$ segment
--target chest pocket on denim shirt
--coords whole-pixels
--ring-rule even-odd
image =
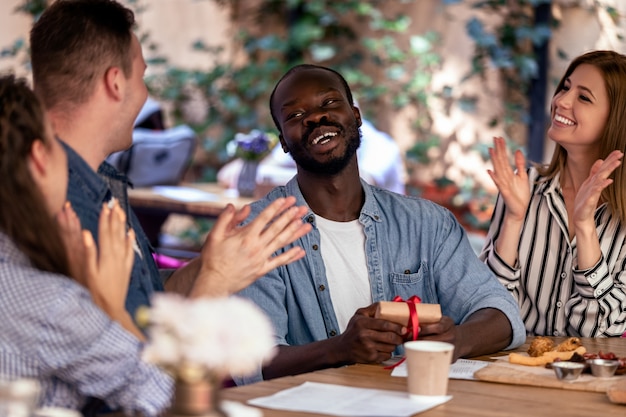
[[[433,292],[431,288],[432,282],[427,264],[425,262],[421,262],[417,271],[405,271],[401,273],[395,272],[389,273],[390,284],[393,295],[402,297],[405,300],[414,295],[418,296],[425,302],[434,298]]]

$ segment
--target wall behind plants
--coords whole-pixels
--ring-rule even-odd
[[[478,177],[481,184],[489,180],[484,173],[484,158],[473,149],[477,141],[502,132],[502,128],[490,122],[501,119],[502,103],[491,98],[500,96],[497,70],[488,69],[481,78],[463,81],[471,69],[473,42],[464,29],[468,19],[476,14],[489,23],[488,13],[471,9],[472,1],[449,5],[439,0],[401,1],[307,1],[292,9],[285,6],[300,2],[257,1],[223,2],[231,20],[229,50],[218,51],[205,40],[195,43],[197,53],[204,53],[206,65],[198,67],[172,59],[154,71],[166,76],[149,79],[149,83],[158,95],[175,99],[176,117],[198,123],[198,128],[207,134],[206,149],[213,158],[204,164],[220,164],[225,156],[218,151],[236,130],[245,131],[255,127],[273,129],[267,107],[267,98],[274,83],[289,66],[301,62],[313,62],[337,68],[345,75],[358,97],[362,111],[371,117],[378,127],[391,133],[403,150],[411,149],[420,162],[411,170],[414,178],[428,179],[446,176],[458,181]]]
[[[524,103],[519,114],[511,116],[511,94],[525,96],[516,83],[507,89],[505,76],[517,69],[496,66],[493,60],[482,57],[483,70],[469,78],[475,64],[477,39],[468,35],[468,24],[474,19],[483,24],[485,33],[498,37],[502,51],[510,29],[505,23],[518,19],[520,26],[532,24],[533,14],[528,9],[543,1],[445,1],[441,0],[395,1],[328,1],[227,1],[205,0],[195,2],[195,7],[211,5],[222,23],[222,43],[219,36],[200,36],[192,39],[194,60],[169,60],[169,64],[154,68],[153,73],[169,74],[174,83],[159,92],[161,96],[174,99],[175,116],[195,123],[205,135],[205,153],[197,161],[205,167],[197,174],[211,177],[212,169],[225,161],[223,146],[235,133],[257,127],[273,129],[267,107],[267,97],[274,83],[287,67],[303,61],[332,66],[344,73],[357,95],[362,109],[378,127],[391,133],[407,156],[412,182],[447,177],[469,191],[464,198],[474,195],[473,191],[493,188],[487,173],[486,149],[495,135],[505,136],[513,147],[525,147],[528,131]],[[545,111],[553,88],[570,59],[587,50],[598,48],[626,51],[621,35],[625,24],[626,4],[617,0],[595,1],[554,0],[551,8],[555,21],[549,29],[549,73]],[[525,58],[532,53],[532,42],[518,34],[514,52]],[[150,32],[157,45],[168,43],[160,34]],[[551,153],[550,143],[546,142],[545,156]],[[528,37],[538,36],[527,27],[521,27],[529,32]],[[193,82],[201,88],[188,89]],[[289,9],[286,4],[301,5]],[[158,91],[157,81],[151,84]]]
[[[402,149],[408,152],[414,180],[445,176],[469,188],[492,187],[486,172],[485,150],[494,135],[505,135],[513,146],[525,146],[527,127],[522,121],[509,121],[506,92],[502,80],[504,70],[485,57],[483,71],[471,78],[476,40],[468,35],[467,25],[474,17],[480,21],[486,34],[496,33],[508,19],[505,10],[541,1],[473,0],[455,1],[433,0],[342,1],[196,0],[124,0],[136,10],[145,53],[149,61],[148,82],[155,95],[166,103],[170,123],[191,123],[205,140],[196,160],[196,177],[210,179],[227,158],[222,147],[237,132],[257,127],[273,129],[267,110],[267,96],[276,79],[290,64],[305,61],[334,66],[346,75],[358,96],[362,108],[378,127],[392,134]],[[607,48],[626,53],[622,36],[626,21],[626,2],[619,0],[553,0],[552,11],[559,24],[551,28],[548,96],[570,59],[588,49]],[[13,11],[18,6],[42,1],[6,0],[0,3],[0,47],[14,45],[15,39],[26,38],[33,17]],[[18,54],[17,58],[0,59],[0,69],[14,68],[27,73],[27,56]]]

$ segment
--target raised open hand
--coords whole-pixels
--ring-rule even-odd
[[[525,164],[525,159],[521,151],[517,150],[514,155],[516,171],[514,172],[509,162],[506,146],[504,139],[497,136],[494,140],[494,147],[489,149],[490,156],[493,164],[494,169],[488,172],[504,201],[506,214],[513,220],[521,221],[524,219],[528,205],[530,201],[530,189]]]
[[[277,267],[287,264],[303,257],[305,251],[299,247],[294,247],[274,257],[273,253],[311,231],[311,225],[302,221],[302,216],[308,211],[307,207],[296,207],[294,197],[276,199],[251,222],[243,226],[238,225],[250,214],[250,206],[237,210],[230,204],[219,217],[206,240],[201,253],[202,263],[198,276],[191,291],[190,296],[225,295],[242,290],[256,279]]]
[[[61,211],[56,217],[60,230],[62,239],[66,249],[71,277],[87,288],[87,275],[86,250],[84,244],[82,231],[80,221],[73,209],[68,201],[64,205]]]
[[[588,177],[582,184],[577,193],[575,199],[573,220],[575,224],[580,224],[589,223],[595,227],[594,220],[594,214],[599,202],[602,191],[614,181],[610,178],[610,174],[622,163],[623,152],[615,150],[604,160],[600,159],[595,162],[592,166]]]
[[[99,244],[97,248],[90,232],[85,230],[83,234],[87,263],[87,287],[90,291],[94,302],[110,315],[125,310],[125,303],[134,257],[134,249],[135,235],[132,229],[126,231],[126,216],[115,199],[112,204],[105,203],[100,214],[99,225]]]

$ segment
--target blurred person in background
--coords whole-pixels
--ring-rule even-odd
[[[357,151],[360,176],[369,184],[401,194],[405,194],[406,172],[405,165],[400,149],[392,137],[386,133],[377,129],[370,121],[363,119],[360,129],[362,136],[361,145]],[[277,143],[269,155],[261,161],[257,173],[257,184],[285,185],[296,173],[296,164],[286,148]],[[218,182],[227,188],[236,188],[238,176],[242,168],[243,163],[242,159],[235,159],[222,167],[218,173]]]

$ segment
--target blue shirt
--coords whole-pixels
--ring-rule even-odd
[[[81,222],[82,228],[91,231],[96,243],[98,239],[98,227],[100,214],[103,203],[107,202],[113,197],[118,199],[121,207],[125,210],[129,225],[135,232],[141,256],[136,252],[126,302],[126,309],[134,319],[137,307],[144,305],[149,305],[150,296],[156,291],[163,291],[163,283],[152,255],[153,250],[140,224],[128,202],[127,188],[129,184],[128,178],[104,161],[100,166],[97,173],[70,147],[61,141],[67,153],[69,173],[67,197]]]
[[[168,406],[173,390],[173,380],[155,366],[141,361],[140,357],[142,346],[138,340],[110,318],[94,304],[88,291],[70,278],[36,269],[5,234],[0,233],[0,379],[35,378],[40,382],[42,391],[39,406],[49,406],[80,409],[88,397],[102,398],[112,410],[122,408],[131,416],[133,411],[149,416],[157,416]]]
[[[371,186],[362,181],[366,198],[359,217],[365,236],[365,251],[373,301],[391,301],[396,295],[406,299],[414,295],[419,296],[423,303],[440,303],[444,315],[451,317],[456,324],[462,323],[473,313],[482,308],[494,308],[503,312],[509,319],[514,334],[509,349],[525,343],[526,335],[517,304],[488,268],[477,257],[470,245],[464,230],[449,211],[427,200],[401,195]],[[307,255],[302,259],[272,271],[239,293],[257,303],[273,321],[277,345],[302,345],[336,336],[339,332],[320,248],[320,234],[316,227],[316,215],[310,210],[304,219],[313,225],[313,230],[293,243],[305,249]],[[248,220],[255,217],[276,198],[294,195],[298,205],[307,205],[294,177],[286,186],[276,187],[263,199],[252,204],[252,213]],[[237,381],[242,384],[262,380],[260,368],[257,374]]]

